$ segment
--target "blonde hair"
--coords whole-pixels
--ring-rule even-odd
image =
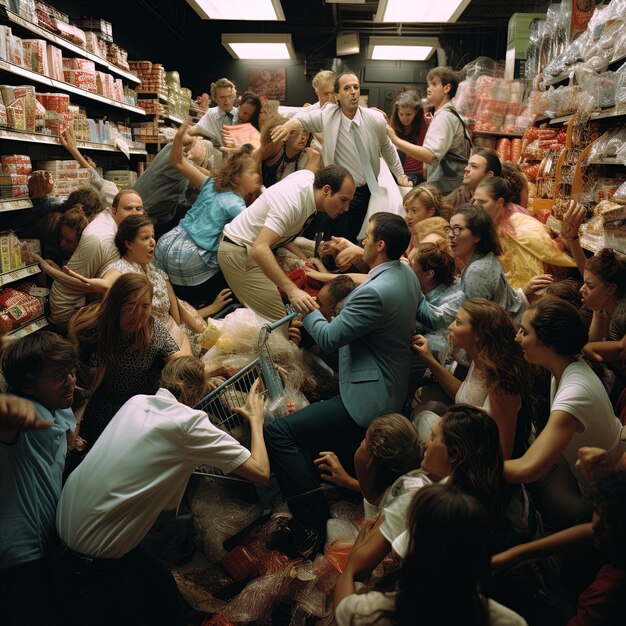
[[[166,364],[161,373],[160,382],[161,386],[169,391],[176,397],[178,401],[190,407],[195,405],[204,396],[207,386],[204,365],[202,361],[198,358],[190,356],[183,356],[172,361]]]
[[[453,209],[451,205],[446,204],[440,191],[435,185],[428,183],[422,183],[411,190],[405,197],[403,203],[405,210],[409,203],[415,200],[420,200],[427,210],[434,210],[433,216],[440,216],[447,220],[450,219]]]
[[[235,99],[237,95],[235,84],[226,78],[220,78],[216,81],[210,84],[210,93],[212,101],[216,101],[217,93],[217,89],[224,88],[230,88],[232,91],[232,95]]]
[[[446,219],[436,216],[438,217],[431,217],[421,221],[414,225],[412,229],[413,234],[417,237],[418,242],[422,240],[427,236],[433,234],[440,236],[443,240],[447,241],[447,236],[444,228],[449,225]]]
[[[331,84],[334,86],[335,81],[336,77],[336,73],[330,70],[322,70],[315,75],[312,80],[312,85],[315,90],[327,84]]]

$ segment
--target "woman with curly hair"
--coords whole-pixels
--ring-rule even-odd
[[[246,208],[246,197],[256,195],[261,187],[256,164],[250,153],[251,149],[242,148],[228,159],[213,178],[208,177],[193,165],[183,158],[183,139],[190,122],[185,121],[179,129],[173,142],[170,157],[170,164],[187,177],[191,185],[200,190],[198,197],[179,225],[160,238],[155,249],[155,264],[166,272],[178,296],[194,305],[213,300],[227,284],[221,275],[217,258],[217,251],[221,234],[225,225]]]
[[[449,326],[451,343],[454,348],[464,350],[472,360],[467,376],[462,382],[450,373],[431,353],[428,340],[422,335],[416,335],[413,339],[412,347],[422,358],[449,397],[455,401],[470,404],[484,409],[498,425],[502,450],[505,459],[519,457],[527,449],[530,432],[529,406],[531,398],[530,370],[516,341],[516,328],[508,314],[499,305],[482,298],[475,298],[464,301],[457,313],[456,318]]]
[[[519,322],[526,303],[525,295],[532,293],[532,285],[525,285],[522,290],[514,290],[508,282],[499,259],[503,252],[502,244],[492,220],[481,206],[466,204],[456,208],[450,220],[450,225],[446,230],[457,266],[462,268],[460,284],[462,289],[468,298],[482,297],[495,302],[510,314],[514,321]]]
[[[422,145],[428,125],[423,112],[419,94],[414,91],[407,91],[400,94],[394,104],[390,118],[389,123],[398,138],[415,145]],[[397,151],[405,174],[414,186],[421,183],[425,180],[422,162],[399,150]]]
[[[426,183],[422,183],[411,190],[405,197],[403,201],[403,207],[406,213],[405,218],[411,232],[411,242],[408,249],[407,254],[412,250],[419,240],[416,230],[417,225],[430,218],[436,217],[440,217],[448,221],[453,210],[452,206],[444,203],[442,195],[438,188],[434,185]]]

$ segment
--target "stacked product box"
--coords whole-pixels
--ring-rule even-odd
[[[53,135],[59,135],[65,130],[73,124],[73,116],[69,108],[70,101],[69,95],[60,93],[37,93],[36,98],[46,110],[44,117],[45,128]]]
[[[51,173],[54,183],[54,193],[61,197],[69,195],[71,191],[80,186],[89,184],[90,178],[90,171],[86,168],[81,168],[77,161],[73,160],[54,160],[37,162],[37,169],[46,170]]]
[[[83,17],[79,18],[70,18],[70,23],[86,31],[93,31],[98,37],[106,42],[113,42],[112,28],[112,24],[104,19],[89,17]]]
[[[98,37],[97,33],[92,31],[88,31],[85,33],[86,37],[87,50],[92,53],[104,59],[108,58],[107,57],[107,46],[105,41]]]
[[[97,88],[95,63],[87,59],[77,58],[67,58],[63,57],[63,68],[65,81],[79,88],[92,93],[97,93]]]
[[[4,273],[24,266],[21,251],[21,243],[14,233],[0,233],[0,271]]]
[[[141,81],[139,88],[137,89],[137,93],[157,94],[165,98],[169,95],[165,75],[165,71],[162,65],[158,64],[154,64],[149,61],[131,61],[129,64],[130,69],[138,76]]]
[[[115,183],[119,190],[130,188],[137,182],[137,176],[136,172],[129,170],[110,170],[105,172],[105,179]]]
[[[6,110],[7,126],[14,129],[25,131],[34,132],[36,128],[37,108],[37,102],[35,98],[35,87],[28,85],[20,86],[0,85],[0,93],[2,97],[2,101]]]
[[[30,157],[26,155],[2,155],[0,159],[1,172],[0,177],[0,198],[5,199],[10,199],[28,197],[29,193],[27,184],[29,176],[32,170]]]
[[[39,39],[23,39],[22,42],[24,58],[24,67],[33,71],[39,74],[49,76],[47,49],[46,41]]]

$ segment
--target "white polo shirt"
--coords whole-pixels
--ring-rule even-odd
[[[267,227],[281,237],[275,248],[291,240],[301,233],[309,218],[316,213],[316,209],[313,186],[314,174],[308,170],[301,170],[291,174],[263,192],[255,202],[224,227],[224,235],[234,243],[251,247],[255,242],[263,227]]]
[[[229,435],[213,426],[205,413],[182,404],[167,390],[161,388],[155,396],[137,395],[126,402],[111,421],[83,461],[70,475],[61,493],[56,516],[57,532],[64,543],[73,550],[85,555],[104,558],[121,558],[140,543],[163,510],[178,508],[192,471],[200,464],[207,464],[228,473],[236,469],[250,457],[250,452]]]

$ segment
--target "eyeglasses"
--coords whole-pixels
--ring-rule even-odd
[[[57,374],[49,376],[32,376],[35,378],[43,379],[51,381],[53,385],[59,385],[66,381],[68,376],[70,376],[75,379],[77,370],[75,367],[62,373]]]
[[[464,229],[464,227],[458,226],[445,226],[444,229],[445,234],[449,237],[453,235],[457,237],[461,235]]]

